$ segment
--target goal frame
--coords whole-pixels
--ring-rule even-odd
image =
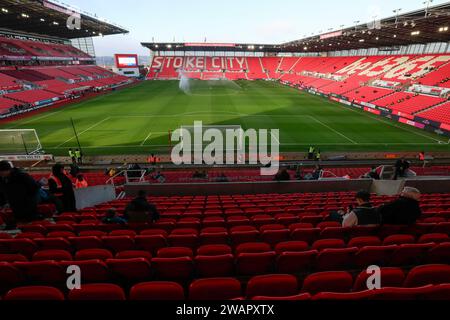
[[[3,150],[3,146],[0,150],[0,154],[9,154],[16,155],[20,154],[33,155],[39,154],[42,149],[42,145],[36,130],[34,129],[0,129],[0,141],[1,141],[4,134],[8,132],[15,133],[21,137],[22,139],[21,143],[23,147],[23,152],[17,151],[10,152]],[[36,145],[32,146],[27,145],[27,144],[23,137],[23,134],[19,134],[22,133],[34,133],[34,136],[36,140]]]

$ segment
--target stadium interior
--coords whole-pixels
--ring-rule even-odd
[[[97,66],[91,37],[126,34],[127,29],[85,13],[78,13],[84,29],[68,29],[66,22],[73,9],[56,1],[38,0],[18,1],[0,0],[0,159],[22,169],[48,192],[56,163],[65,166],[73,184],[76,206],[66,210],[50,200],[36,205],[40,219],[9,225],[16,213],[11,203],[0,210],[0,296],[2,300],[196,300],[271,301],[284,300],[310,301],[329,300],[450,300],[450,89],[450,3],[443,4],[282,44],[179,43],[142,42],[152,55],[145,68],[138,63],[137,55],[117,55],[115,69]],[[266,89],[292,104],[291,96],[306,95],[315,105],[314,114],[305,113],[327,135],[322,146],[315,137],[321,135],[313,130],[312,140],[285,140],[281,129],[280,170],[277,175],[261,176],[261,165],[247,163],[243,165],[175,165],[170,158],[173,145],[168,142],[176,125],[192,126],[188,98],[177,86],[185,80],[187,85],[205,84],[195,98],[206,102],[206,110],[212,111],[215,102],[244,101]],[[375,208],[397,200],[400,194],[421,191],[420,216],[411,223],[346,226],[329,218],[331,213],[355,207],[355,195],[362,190],[368,192]],[[145,123],[136,131],[136,123],[115,132],[105,124],[112,117],[149,118],[176,100],[175,89],[181,97],[181,112],[168,115],[179,122],[154,124]],[[161,217],[155,221],[109,223],[111,208],[119,218],[128,214],[130,203],[144,191],[146,200],[155,207]],[[236,104],[231,119],[214,118],[211,114],[197,115],[211,126],[245,126],[259,116]],[[145,100],[160,99],[166,103],[159,108],[132,110],[130,102],[146,90]],[[78,266],[81,271],[81,289],[72,290],[67,288],[67,267]],[[368,122],[344,132],[336,124],[355,113]],[[374,290],[367,288],[369,266],[378,266],[381,273],[381,287]],[[119,112],[91,120],[102,106],[121,108]],[[121,144],[97,144],[118,134],[126,138]],[[408,169],[399,176],[397,161],[407,158]],[[262,127],[274,124],[271,113],[261,116]],[[358,130],[366,126],[370,136],[367,141],[360,137]],[[320,113],[322,104],[343,113]],[[295,124],[286,129],[291,136],[303,129]],[[281,110],[288,121],[295,114],[288,108]],[[8,202],[4,185],[0,190],[1,200]],[[80,173],[89,186],[78,187]],[[393,131],[395,142],[382,135]],[[113,100],[128,93],[116,107]],[[245,119],[233,118],[248,111]],[[242,83],[256,84],[249,90]]]

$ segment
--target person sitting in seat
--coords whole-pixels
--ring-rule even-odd
[[[88,183],[82,174],[78,174],[76,180],[75,185],[76,189],[81,189],[88,188]]]
[[[380,206],[378,210],[382,220],[382,224],[397,225],[410,225],[415,224],[417,220],[421,217],[422,213],[420,206],[420,202],[421,194],[419,190],[415,188],[409,187],[405,187],[399,198],[391,203]]]
[[[148,202],[146,196],[146,192],[142,190],[138,192],[138,197],[132,200],[127,206],[123,218],[129,223],[146,223],[150,222],[150,223],[158,221],[160,219],[160,215],[156,207]]]
[[[286,169],[282,169],[280,172],[279,171],[275,177],[275,180],[278,181],[290,181],[290,175]]]
[[[105,224],[126,224],[127,222],[125,219],[117,215],[117,213],[115,209],[113,208],[106,210],[106,214],[102,221]]]
[[[354,209],[351,205],[348,209],[347,212],[343,211],[335,212],[330,214],[329,221],[336,221],[342,224],[343,227],[366,226],[375,225],[381,225],[381,219],[379,214],[375,208],[372,205],[370,201],[371,197],[370,193],[366,191],[360,191],[356,194],[355,199],[358,206]]]

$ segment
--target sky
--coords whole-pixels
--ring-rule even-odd
[[[395,15],[392,10],[400,8],[402,13],[425,7],[426,0],[299,0],[192,0],[63,0],[68,4],[90,13],[106,19],[119,25],[130,31],[128,35],[119,35],[94,38],[97,56],[108,56],[117,53],[135,53],[148,56],[149,51],[141,46],[140,42],[173,42],[204,42],[206,37],[207,42],[275,44],[296,40],[312,33],[327,32],[331,28],[338,30],[343,24],[347,27],[355,25],[355,21],[367,22],[372,21],[374,16],[384,18]],[[448,2],[448,0],[434,0],[432,5]]]

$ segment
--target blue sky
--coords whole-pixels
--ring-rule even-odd
[[[366,22],[371,20],[374,15],[385,17],[394,15],[392,10],[400,8],[405,12],[425,7],[424,0],[315,0],[228,0],[224,1],[210,0],[157,0],[64,0],[69,4],[118,24],[129,30],[131,34],[95,38],[96,52],[98,56],[120,53],[136,53],[145,55],[149,52],[140,46],[140,42],[150,41],[169,42],[174,40],[182,42],[203,42],[205,38],[210,42],[255,43],[280,43],[302,38],[306,34],[316,33],[321,30],[326,31],[330,28],[339,29],[340,25],[351,26],[356,21]],[[433,5],[447,2],[448,0],[434,0]]]

